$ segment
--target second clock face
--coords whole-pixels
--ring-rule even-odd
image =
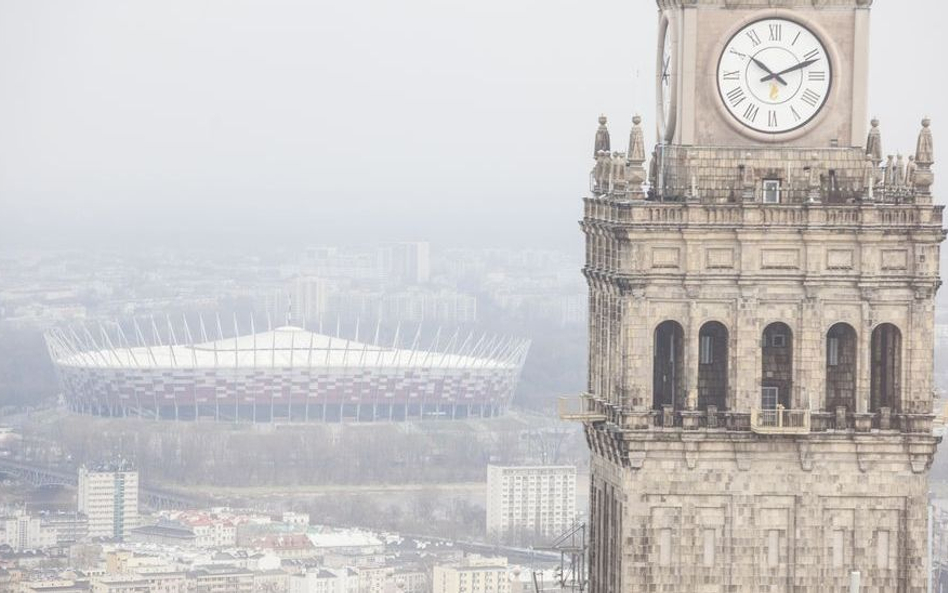
[[[739,30],[727,43],[718,61],[717,82],[721,101],[732,117],[745,127],[761,133],[780,134],[794,130],[808,123],[822,110],[829,96],[833,80],[832,65],[824,43],[809,29],[793,20],[770,18],[754,22]]]

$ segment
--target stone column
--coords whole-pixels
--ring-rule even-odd
[[[858,328],[857,345],[856,405],[857,413],[868,413],[870,408],[871,371],[872,316],[870,303],[864,298],[861,307],[862,311],[861,322]]]
[[[630,386],[631,405],[633,410],[643,412],[650,410],[652,405],[651,364],[652,342],[649,330],[649,309],[644,289],[632,288],[626,307],[626,316],[623,323],[627,328],[629,342],[624,354],[626,362],[623,375],[625,384]]]
[[[793,367],[794,396],[793,408],[817,410],[822,409],[825,398],[825,375],[824,342],[822,316],[822,305],[818,297],[809,297],[800,302],[798,314],[799,322],[794,330],[794,362]]]
[[[684,332],[685,344],[683,350],[684,358],[683,362],[684,382],[684,389],[686,397],[685,409],[692,410],[697,409],[698,396],[697,392],[698,382],[699,339],[700,325],[697,297],[698,289],[689,290],[688,296],[690,301],[688,318]]]
[[[761,366],[761,329],[758,314],[758,302],[756,297],[743,297],[738,300],[736,317],[737,321],[735,329],[735,350],[731,359],[732,363],[735,367],[735,385],[734,389],[736,401],[730,411],[747,412],[760,406]]]

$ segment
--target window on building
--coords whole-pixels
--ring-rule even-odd
[[[765,179],[763,182],[763,199],[764,203],[775,204],[780,203],[780,198],[781,188],[779,180],[771,179]]]
[[[771,338],[771,346],[777,348],[782,348],[786,347],[786,337],[784,334],[774,333]]]
[[[767,410],[776,410],[779,402],[779,387],[766,386],[761,389],[761,401],[762,409]]]
[[[827,364],[830,366],[839,366],[839,337],[833,336],[828,338],[827,351]]]
[[[700,338],[699,354],[700,364],[713,364],[713,335],[702,335]]]

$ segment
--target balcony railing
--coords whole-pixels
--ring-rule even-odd
[[[602,422],[607,421],[607,415],[601,411],[594,409],[594,402],[589,396],[584,395],[577,397],[558,397],[557,409],[560,419],[566,421],[575,421],[587,423]]]
[[[778,409],[752,410],[751,415],[751,431],[760,434],[806,434],[810,432],[810,410],[790,410],[778,405]]]

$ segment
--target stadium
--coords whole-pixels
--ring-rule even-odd
[[[376,326],[373,339],[360,341],[358,324],[352,339],[287,325],[256,333],[250,320],[250,332],[241,336],[235,318],[233,335],[225,337],[216,318],[217,337],[209,338],[202,318],[198,325],[200,339],[193,339],[186,320],[176,333],[170,321],[162,334],[155,323],[122,325],[55,329],[46,333],[47,346],[60,378],[66,405],[75,412],[100,416],[189,421],[310,423],[314,422],[359,422],[490,417],[502,415],[512,398],[530,344],[526,340],[437,331],[425,341],[420,328],[408,335],[399,328],[390,339],[382,339]]]

